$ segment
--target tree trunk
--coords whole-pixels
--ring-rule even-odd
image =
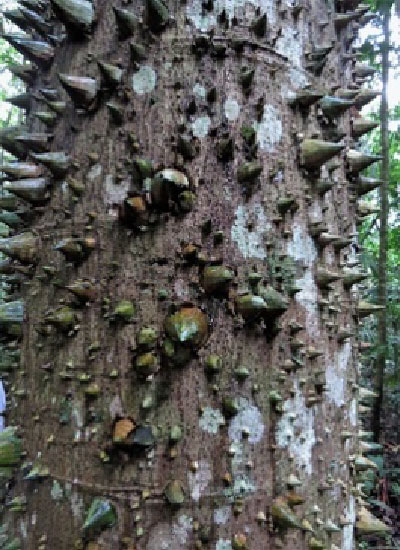
[[[97,23],[86,39],[82,30],[56,45],[54,63],[35,77],[32,113],[46,110],[42,89],[54,88],[66,109],[58,118],[50,150],[69,154],[73,160],[65,177],[62,161],[48,165],[54,173],[50,202],[35,207],[30,243],[24,251],[29,264],[36,245],[38,259],[32,275],[20,285],[25,308],[20,369],[10,375],[8,387],[9,425],[18,425],[27,457],[6,487],[6,500],[24,496],[27,502],[18,513],[7,509],[8,537],[19,536],[23,549],[136,548],[150,550],[190,548],[322,548],[331,543],[345,550],[352,550],[355,518],[351,456],[357,455],[357,341],[357,293],[343,279],[342,267],[355,262],[351,244],[356,216],[357,159],[340,151],[341,131],[351,145],[350,106],[311,92],[328,87],[345,89],[354,84],[353,25],[323,0],[298,2],[169,2],[169,21],[157,0],[118,6],[143,18],[135,22],[119,11],[120,36],[111,2],[98,0],[94,4]],[[31,132],[47,132],[47,127],[30,113],[27,124]],[[68,75],[97,79],[74,82]],[[115,66],[99,68],[98,60]]]
[[[379,250],[378,279],[378,303],[386,309],[387,299],[387,259],[388,237],[389,193],[390,162],[389,151],[389,122],[388,99],[389,60],[390,38],[390,8],[387,8],[383,16],[383,33],[384,39],[382,45],[382,95],[380,116],[381,120],[381,140],[382,154],[381,175],[382,183],[380,187],[380,205]],[[375,441],[380,441],[382,407],[384,390],[384,379],[387,350],[387,317],[384,310],[378,316],[378,351],[376,360],[374,385],[377,396],[374,402],[372,421],[372,427]]]

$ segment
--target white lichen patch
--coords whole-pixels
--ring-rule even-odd
[[[229,520],[231,516],[231,506],[224,506],[214,510],[214,516],[213,514],[214,522],[218,525],[222,525],[226,524]]]
[[[101,164],[94,164],[88,172],[86,177],[88,181],[93,181],[101,176],[102,172],[102,168]]]
[[[110,208],[109,214],[113,214],[118,215],[118,209],[113,210],[111,207],[116,206],[122,204],[127,195],[130,185],[130,180],[128,179],[122,181],[117,184],[113,175],[108,173],[105,178],[104,201],[106,206]]]
[[[84,418],[83,403],[80,401],[76,400],[72,409],[72,417],[77,428],[82,428],[84,425]]]
[[[227,490],[227,495],[231,495],[235,498],[237,497],[249,495],[256,491],[256,487],[252,480],[245,474],[241,474],[234,479],[232,488]]]
[[[209,407],[205,407],[199,421],[199,427],[204,431],[210,434],[217,434],[219,430],[219,427],[225,423],[224,418],[220,410]]]
[[[80,521],[83,516],[84,508],[84,504],[83,497],[75,490],[73,490],[71,495],[70,500],[71,509],[74,517]]]
[[[274,151],[277,144],[281,141],[282,135],[282,122],[279,115],[279,112],[273,105],[267,104],[264,107],[263,116],[261,122],[253,121],[253,127],[256,132],[258,145],[261,151],[270,152]]]
[[[198,83],[196,83],[193,88],[193,91],[194,95],[200,99],[205,99],[206,97],[206,88]]]
[[[172,530],[172,536],[177,538],[182,545],[185,545],[190,534],[193,528],[193,519],[186,515],[181,515],[178,519],[178,521],[172,525],[171,532]]]
[[[250,403],[246,398],[239,398],[238,403],[239,411],[231,420],[228,431],[229,436],[232,441],[237,442],[242,441],[244,430],[248,434],[246,438],[248,442],[254,444],[259,442],[262,438],[264,431],[264,426],[262,414],[258,408]]]
[[[171,528],[169,524],[165,523],[160,523],[152,527],[147,545],[147,550],[168,550],[172,547],[171,532]],[[179,542],[175,541],[178,544],[177,549],[182,548]]]
[[[264,259],[268,256],[264,241],[266,234],[272,227],[266,216],[264,209],[261,204],[256,203],[254,204],[239,205],[235,212],[235,219],[231,229],[231,236],[232,240],[238,247],[240,252],[244,258],[253,258]]]
[[[212,12],[208,13],[203,9],[203,5],[201,0],[190,0],[186,8],[186,13],[188,18],[197,29],[202,32],[206,32],[217,25],[217,17],[225,9],[226,16],[230,21],[244,12],[244,7],[248,4],[260,9],[262,14],[266,13],[269,21],[272,25],[276,19],[275,4],[275,0],[215,0],[214,4],[214,8]]]
[[[233,455],[231,459],[232,470],[235,472],[240,472],[242,468],[245,453],[243,443],[242,441],[233,441],[230,446],[230,450]]]
[[[301,261],[304,266],[311,267],[318,255],[316,247],[313,240],[304,226],[298,222],[294,222],[292,229],[292,240],[288,242],[287,249],[287,254],[297,261]]]
[[[315,200],[309,208],[309,217],[311,222],[320,220],[322,219],[324,214],[323,215],[322,203],[320,203],[316,201]]]
[[[204,492],[212,479],[212,474],[211,469],[209,463],[205,460],[200,460],[198,463],[198,467],[195,472],[189,471],[188,474],[188,483],[190,490],[191,496],[193,500],[198,501],[200,497]]]
[[[109,412],[112,419],[113,420],[115,420],[117,416],[123,417],[124,413],[123,408],[120,396],[116,395],[117,396],[114,396],[110,403],[109,408]]]
[[[57,480],[53,480],[53,483],[50,494],[51,494],[51,498],[56,501],[58,501],[62,499],[64,495],[63,490],[60,484]]]
[[[305,70],[300,67],[291,67],[287,74],[287,83],[284,83],[281,88],[281,95],[284,100],[289,100],[294,98],[298,90],[310,84],[309,77]]]
[[[317,336],[319,333],[319,326],[318,303],[317,305],[318,297],[318,289],[313,276],[312,271],[308,269],[301,278],[296,279],[296,285],[302,289],[296,295],[296,301],[306,309],[306,326],[308,333]]]
[[[190,293],[190,289],[188,283],[187,285],[187,281],[182,278],[177,278],[174,283],[174,292],[177,298],[182,299],[180,300],[189,299]]]
[[[146,65],[142,65],[137,72],[133,74],[132,81],[132,85],[133,89],[137,94],[142,95],[149,93],[153,91],[156,85],[157,77],[155,70],[150,66]]]
[[[346,520],[350,522],[349,525],[344,525],[342,533],[342,550],[353,550],[354,546],[354,526],[356,519],[356,514],[355,497],[352,495],[350,495],[348,505],[345,510],[345,516]]]
[[[202,116],[204,117],[197,117],[192,124],[192,131],[194,136],[200,139],[206,137],[208,134],[211,123],[211,119],[207,116]]]
[[[251,457],[251,451],[248,442],[248,438],[244,439],[240,440],[237,439],[233,440],[229,447],[230,453],[232,453],[231,462],[231,470],[233,478],[233,484],[222,491],[224,495],[232,503],[237,497],[244,497],[250,495],[256,491],[256,485],[250,477],[246,465],[246,461]],[[257,419],[257,424],[259,427],[253,430],[253,439],[259,440],[262,436],[261,429]],[[234,438],[239,438],[239,434],[234,426],[232,434]],[[250,414],[254,415],[254,411]],[[255,417],[258,417],[257,412]],[[248,429],[246,425],[246,430]]]
[[[350,402],[348,414],[348,417],[350,425],[353,426],[353,427],[357,425],[357,401],[354,397]]]
[[[300,89],[310,84],[309,76],[302,66],[302,58],[304,49],[302,41],[302,33],[298,29],[288,26],[282,29],[282,34],[278,39],[275,47],[278,52],[288,58],[290,63],[292,64],[287,74],[287,85],[283,85],[281,89],[281,94],[284,99],[288,99],[293,98],[296,92]]]
[[[178,518],[178,521],[171,525],[165,522],[162,522],[152,527],[146,548],[148,550],[171,550],[172,548],[175,550],[182,550],[187,548],[187,542],[193,528],[193,520],[189,516],[183,515]]]
[[[232,545],[230,540],[226,539],[219,539],[216,543],[215,550],[232,550]]]
[[[287,246],[287,254],[296,261],[300,262],[303,267],[307,268],[302,277],[296,279],[296,285],[300,287],[301,291],[296,294],[296,301],[306,309],[306,327],[309,333],[317,336],[319,332],[318,297],[318,289],[313,276],[311,269],[318,255],[314,242],[302,224],[295,222],[292,229],[293,235]]]
[[[337,406],[341,406],[344,402],[344,394],[345,382],[340,373],[336,371],[335,365],[329,363],[326,368],[325,377],[326,384],[327,398]]]
[[[292,67],[289,71],[289,80],[294,89],[296,90],[300,88],[304,87],[310,84],[310,81],[306,72],[299,68]]]
[[[236,120],[239,116],[240,112],[240,106],[239,104],[234,98],[228,97],[225,102],[224,105],[224,112],[225,116],[228,120],[232,122]]]
[[[302,63],[303,48],[302,39],[301,41],[302,35],[299,29],[287,26],[282,29],[281,36],[277,40],[275,46],[276,51],[290,60],[294,67],[301,67]]]
[[[345,403],[345,391],[347,376],[348,365],[351,357],[352,346],[350,341],[345,341],[340,347],[336,357],[336,362],[329,362],[326,369],[326,390],[327,398],[337,406],[339,407]]]
[[[350,340],[346,340],[342,346],[341,346],[337,355],[337,358],[338,370],[346,372],[347,370],[348,365],[351,358],[352,349],[352,345]]]
[[[283,405],[284,412],[281,417],[277,425],[276,432],[276,441],[279,447],[288,449],[289,453],[294,457],[296,466],[309,475],[312,473],[312,450],[316,440],[314,428],[314,413],[313,408],[308,408],[305,402],[305,398],[299,388],[298,382],[294,382],[294,388],[295,396],[291,399],[286,400]]]
[[[207,14],[203,13],[201,0],[192,0],[189,4],[186,9],[187,17],[198,30],[202,32],[206,32],[217,24],[217,19],[214,13]]]

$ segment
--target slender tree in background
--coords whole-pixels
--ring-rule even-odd
[[[0,250],[10,257],[0,265],[10,290],[0,309],[2,372],[7,374],[8,428],[0,434],[0,461],[4,508],[0,545],[5,549],[197,549],[238,550],[275,547],[352,550],[354,525],[360,536],[386,534],[390,529],[361,504],[356,518],[357,475],[374,465],[362,453],[359,442],[369,437],[358,423],[358,319],[380,310],[379,306],[359,301],[355,284],[364,278],[354,252],[358,195],[371,185],[359,172],[380,158],[358,151],[355,141],[371,127],[356,111],[378,94],[360,87],[374,70],[358,61],[352,44],[368,10],[356,0],[337,0],[335,8],[323,0],[312,2],[181,2],[145,1],[21,0],[18,8],[5,15],[28,34],[8,33],[3,37],[28,59],[26,64],[9,67],[28,85],[27,92],[9,100],[27,112],[27,125],[2,129],[0,142],[17,160],[3,166],[2,220],[10,226],[13,235],[0,241]]]
[[[387,261],[388,237],[389,191],[390,163],[389,146],[389,121],[388,98],[390,35],[390,21],[392,2],[386,2],[382,7],[382,19],[383,41],[381,45],[382,67],[382,94],[380,111],[381,133],[381,144],[382,156],[381,175],[382,183],[380,187],[379,244],[378,287],[378,303],[386,309],[378,315],[378,346],[375,370],[375,389],[377,396],[374,402],[372,421],[372,426],[375,441],[380,441],[382,407],[384,392],[384,383],[387,343],[387,320],[386,316],[387,296]]]

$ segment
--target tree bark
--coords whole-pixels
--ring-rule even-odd
[[[305,109],[289,104],[302,88],[346,88],[354,82],[353,22],[335,28],[331,3],[319,1],[229,3],[169,2],[170,20],[164,28],[153,31],[140,22],[129,39],[119,39],[112,4],[106,0],[94,2],[97,24],[87,39],[67,38],[57,46],[53,66],[38,75],[32,91],[54,87],[67,106],[54,129],[51,151],[65,151],[74,160],[67,176],[53,182],[50,203],[38,209],[31,229],[39,240],[39,260],[32,277],[21,284],[26,313],[23,329],[21,365],[8,384],[9,424],[19,426],[28,463],[46,470],[35,477],[29,464],[16,471],[5,498],[27,496],[26,511],[6,511],[10,536],[18,536],[24,549],[118,548],[155,550],[189,548],[320,548],[331,543],[345,550],[352,550],[355,506],[350,455],[356,455],[358,423],[355,385],[357,381],[357,294],[339,279],[325,280],[353,260],[353,248],[340,241],[356,233],[354,183],[346,180],[346,158],[342,151],[321,170],[300,165],[312,157],[302,138],[336,139],[342,130],[350,146],[350,112],[328,118],[316,103]],[[103,85],[93,101],[80,98],[78,109],[59,82],[58,74],[102,79],[96,60],[119,66],[125,71],[120,84]],[[96,533],[82,530],[88,510],[97,497],[116,509],[117,521]],[[70,237],[93,239],[94,245],[79,262],[68,261],[55,247]],[[94,289],[86,304],[71,297],[67,287],[83,279]],[[163,169],[181,170],[187,180],[155,186]],[[147,21],[142,3],[117,3]],[[27,125],[32,132],[48,130],[30,114]],[[32,111],[45,110],[35,98]],[[321,194],[320,181],[333,187]],[[106,103],[113,102],[117,123]],[[137,311],[130,318],[128,301]],[[224,273],[207,268],[226,266]]]

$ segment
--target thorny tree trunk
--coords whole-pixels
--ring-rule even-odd
[[[383,30],[384,40],[382,44],[382,94],[380,114],[381,122],[381,139],[382,155],[381,176],[382,182],[380,189],[379,263],[378,268],[378,303],[386,308],[387,300],[387,251],[388,245],[389,183],[390,172],[389,135],[388,91],[390,32],[390,7],[383,15]],[[374,383],[377,397],[374,402],[372,418],[372,427],[375,441],[380,441],[381,425],[381,416],[383,400],[385,366],[387,351],[387,318],[384,310],[378,316],[378,351],[375,368],[375,379]]]
[[[37,75],[32,90],[55,88],[68,105],[55,127],[51,150],[68,152],[74,161],[64,182],[54,181],[49,204],[36,215],[31,229],[39,241],[39,260],[33,275],[20,286],[25,305],[21,368],[10,376],[8,387],[8,425],[19,425],[27,460],[7,487],[6,500],[26,496],[26,505],[5,512],[9,536],[18,536],[25,549],[134,548],[150,550],[190,548],[321,548],[328,546],[352,550],[355,513],[351,456],[357,454],[357,302],[355,289],[342,282],[344,266],[355,264],[350,243],[356,229],[356,185],[351,156],[340,153],[317,175],[323,154],[321,142],[300,142],[304,138],[323,138],[352,145],[349,111],[339,115],[331,99],[301,110],[293,95],[307,85],[330,92],[354,86],[357,75],[352,45],[357,24],[334,13],[333,3],[320,0],[297,2],[169,2],[170,21],[154,33],[138,22],[132,37],[137,62],[133,64],[128,39],[119,39],[113,7],[108,0],[95,1],[97,24],[88,39],[67,38],[57,46],[52,68]],[[77,109],[59,83],[57,73],[100,79],[97,59],[123,67],[122,83],[103,87],[90,109]],[[81,262],[70,263],[54,246],[71,237],[94,239],[95,247]],[[117,522],[98,514],[96,531],[81,529],[95,497],[116,508]],[[86,306],[77,307],[66,288],[82,278],[94,290]],[[166,167],[180,170],[188,177],[171,181],[171,173],[147,179]],[[146,19],[142,3],[136,0],[126,8]],[[27,121],[30,131],[47,131],[31,114]],[[34,99],[33,111],[43,111],[44,103]],[[129,302],[135,303],[136,313],[130,319]],[[328,158],[341,148],[331,145]],[[211,268],[220,262],[229,269]],[[337,2],[350,7],[358,2]]]

